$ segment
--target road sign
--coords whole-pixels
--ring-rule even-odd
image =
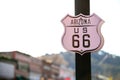
[[[103,45],[104,41],[103,37],[101,33],[101,25],[104,21],[99,17],[95,14],[92,14],[91,16],[80,14],[76,16],[72,16],[68,15],[62,20],[63,25],[64,23],[65,30],[64,34],[62,38],[63,47],[69,51],[73,51],[77,53],[80,53],[82,55],[85,53],[97,51],[101,49]]]

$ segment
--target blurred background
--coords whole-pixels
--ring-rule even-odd
[[[67,14],[74,16],[74,0],[58,0],[60,1],[52,0],[22,0],[18,1],[14,0],[1,0],[0,3],[0,80],[34,80],[75,80],[75,54],[70,52],[67,52],[63,47],[61,43],[61,38],[64,32],[64,27],[61,21]],[[105,22],[102,26],[101,31],[104,37],[105,43],[101,51],[93,53],[91,58],[92,68],[91,66],[92,74],[92,80],[119,80],[120,78],[120,53],[119,49],[120,41],[119,33],[120,35],[119,26],[120,26],[119,22],[120,16],[119,17],[120,11],[120,1],[118,0],[90,0],[90,12],[91,16],[94,13],[101,17]]]
[[[0,80],[75,80],[75,53],[69,52],[63,52],[51,54],[46,54],[41,56],[35,57],[32,56],[25,53],[24,53],[17,51],[12,51],[10,52],[0,52]],[[91,60],[91,66],[92,76],[92,80],[119,80],[120,78],[120,56],[116,56],[110,53],[103,51],[98,51],[100,52],[92,53]]]

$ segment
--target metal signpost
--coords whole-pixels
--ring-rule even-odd
[[[91,80],[91,54],[90,53],[84,54],[82,57],[81,55],[76,53],[75,56],[76,61],[75,59],[76,63],[76,80]],[[90,1],[88,0],[75,0],[75,15],[77,15],[81,13],[85,15],[89,15],[90,13]]]
[[[87,22],[91,24],[89,25],[90,24],[86,25],[81,26],[83,27],[83,34],[84,32],[88,34],[86,35],[87,39],[86,40],[85,36],[81,38],[83,38],[83,44],[85,44],[84,48],[85,46],[87,49],[87,46],[89,50],[88,50],[85,51],[89,51],[88,52],[81,56],[81,55],[76,53],[75,55],[76,59],[75,57],[76,61],[75,59],[76,63],[76,80],[91,80],[91,54],[89,54],[93,51],[90,51],[90,50],[97,51],[101,49],[103,45],[104,41],[103,37],[100,31],[100,28],[101,26],[104,21],[99,17],[97,15],[93,14],[94,15],[89,16],[90,22],[86,20],[86,24]],[[90,0],[75,0],[75,14],[76,16],[80,14],[81,13],[85,15],[89,15],[90,14]],[[95,27],[95,26],[100,27],[95,29],[97,29],[97,30],[96,32],[94,28],[93,30],[93,26]],[[95,47],[92,49],[93,45]],[[93,16],[94,18],[91,17]],[[91,37],[94,36],[93,38]],[[91,28],[92,30],[90,30]],[[96,39],[95,37],[96,35]],[[86,19],[86,16],[85,17]],[[87,28],[84,28],[85,27]],[[97,33],[94,33],[95,32]]]
[[[71,51],[77,53],[75,54],[76,68],[76,80],[91,80],[91,54],[89,53],[94,52],[100,50],[102,47],[104,42],[103,37],[101,33],[101,25],[103,22],[103,20],[95,14],[89,15],[90,11],[90,4],[89,0],[75,0],[75,16],[73,16],[69,15],[69,14],[62,19],[62,22],[64,26],[65,30],[64,34],[62,38],[62,42],[63,46],[66,50]]]

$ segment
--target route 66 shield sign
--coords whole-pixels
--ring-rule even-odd
[[[72,16],[68,15],[62,19],[62,22],[65,28],[65,30],[64,34],[62,38],[62,41],[63,47],[69,51],[72,51],[78,53],[82,55],[85,53],[97,51],[101,49],[103,45],[104,41],[103,37],[101,33],[101,26],[104,21],[99,17],[95,14],[91,15],[92,16],[80,14],[77,16]]]

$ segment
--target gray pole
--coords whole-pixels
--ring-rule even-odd
[[[76,68],[76,80],[91,80],[91,54],[89,53],[85,53],[85,54],[81,56],[81,55],[77,53],[75,54]],[[90,13],[90,1],[88,0],[75,0],[75,15],[77,15],[81,13],[85,15],[89,15]]]

